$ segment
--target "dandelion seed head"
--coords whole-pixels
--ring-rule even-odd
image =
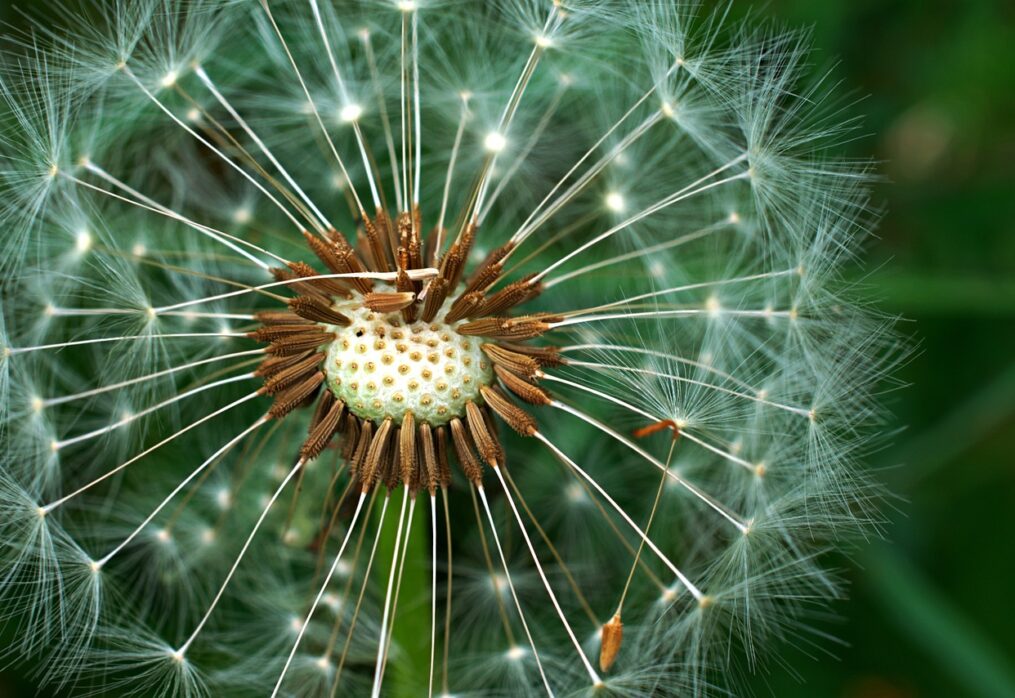
[[[821,116],[822,88],[805,85],[805,49],[794,33],[746,31],[689,3],[477,3],[429,13],[430,4],[389,0],[387,13],[340,4],[138,2],[97,4],[94,20],[41,28],[0,79],[3,243],[0,266],[15,292],[3,298],[0,380],[0,541],[0,601],[20,623],[16,655],[39,657],[53,686],[158,695],[385,693],[395,661],[434,666],[432,690],[517,695],[578,690],[624,695],[734,693],[737,671],[712,672],[722,661],[756,667],[756,653],[791,635],[804,602],[835,597],[838,582],[821,567],[820,552],[876,520],[876,490],[855,464],[882,419],[876,391],[896,350],[890,324],[855,304],[838,282],[869,228],[864,170],[834,155],[850,130]],[[628,620],[615,666],[595,669],[601,610],[620,601]],[[425,651],[402,643],[401,624],[418,612],[429,619]]]

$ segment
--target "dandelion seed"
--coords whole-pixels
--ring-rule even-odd
[[[395,664],[427,668],[417,694],[557,695],[587,690],[633,695],[696,695],[735,689],[729,664],[756,666],[755,652],[789,635],[803,606],[838,593],[818,554],[872,521],[877,490],[856,467],[858,445],[876,437],[876,386],[899,356],[889,324],[853,302],[835,280],[866,232],[865,172],[826,149],[847,133],[817,112],[822,96],[801,77],[805,51],[792,36],[722,27],[723,16],[697,17],[695,3],[473,3],[447,10],[433,3],[204,3],[142,0],[96,5],[102,20],[38,26],[0,77],[0,98],[11,115],[0,127],[4,279],[0,376],[0,618],[16,625],[18,659],[40,661],[55,688],[150,695],[384,695]]]

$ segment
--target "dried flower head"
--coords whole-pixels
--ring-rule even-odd
[[[822,88],[804,81],[805,36],[780,30],[732,27],[692,3],[516,0],[510,2],[112,0],[82,5],[11,39],[0,83],[0,218],[2,222],[0,616],[17,634],[8,654],[33,661],[59,687],[147,695],[699,695],[735,689],[735,677],[766,659],[761,649],[796,636],[840,584],[822,565],[822,553],[876,519],[875,489],[856,468],[881,416],[873,391],[896,355],[888,321],[852,302],[839,277],[869,225],[864,165],[835,159],[835,147],[853,132]]]

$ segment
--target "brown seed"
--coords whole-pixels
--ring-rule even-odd
[[[336,399],[331,391],[326,390],[321,392],[317,400],[314,412],[309,427],[311,429],[315,427],[324,417],[334,403]]]
[[[265,381],[264,389],[267,394],[276,394],[295,384],[314,372],[327,355],[322,352],[318,352],[308,356],[288,367],[277,372]]]
[[[373,292],[365,295],[363,301],[364,305],[373,311],[386,314],[396,312],[412,304],[415,299],[415,294],[411,292]]]
[[[450,323],[455,322],[468,316],[472,315],[482,302],[483,298],[482,293],[464,293],[455,300],[445,317],[445,322]]]
[[[398,443],[400,438],[400,429],[393,426],[390,441],[386,448],[382,466],[384,470],[383,481],[386,488],[390,493],[398,487],[401,482],[400,451],[398,447]]]
[[[341,401],[333,400],[325,413],[309,432],[307,438],[301,448],[300,455],[305,460],[310,460],[317,457],[327,446],[337,430],[339,422],[344,412],[345,406]],[[331,395],[328,391],[324,393]]]
[[[482,293],[482,291],[495,283],[503,271],[502,267],[499,263],[484,266],[479,269],[469,280],[464,289],[464,293],[478,292]]]
[[[510,342],[501,342],[497,345],[508,350],[527,355],[533,357],[541,366],[548,367],[554,367],[567,364],[567,362],[561,354],[558,348],[554,346],[532,346],[524,343]]]
[[[305,324],[305,319],[291,312],[279,311],[262,311],[254,314],[254,319],[264,325],[280,325]]]
[[[387,249],[391,243],[388,239],[390,232],[390,221],[383,210],[378,210],[375,224],[368,218],[363,219],[363,233],[365,240],[365,248],[370,252],[369,256],[373,262],[375,269],[379,271],[390,271],[392,268]]]
[[[507,370],[500,366],[495,366],[494,370],[497,376],[506,387],[513,393],[526,402],[538,405],[547,405],[551,403],[551,399],[546,391],[512,372]]]
[[[439,479],[439,469],[436,456],[433,431],[430,425],[421,422],[418,429],[419,435],[420,451],[423,463],[425,467],[428,490],[432,496],[435,492]]]
[[[288,388],[277,395],[274,402],[269,410],[269,414],[275,418],[281,418],[293,410],[314,393],[324,380],[324,372],[317,371],[300,382]]]
[[[476,238],[477,226],[476,218],[474,218],[464,227],[452,248],[456,250],[462,261],[458,269],[458,273],[454,278],[444,277],[448,279],[450,288],[454,289],[459,283],[464,268],[465,262],[468,258]]]
[[[301,361],[313,352],[308,351],[303,353],[284,356],[270,356],[260,363],[258,367],[255,371],[255,375],[263,377],[269,377]]]
[[[480,389],[483,397],[489,407],[514,430],[524,436],[531,436],[538,431],[534,418],[521,408],[516,405],[498,389],[484,386]]]
[[[350,320],[332,307],[330,303],[322,302],[319,298],[312,296],[299,296],[288,301],[288,305],[293,312],[301,317],[317,322],[346,326],[350,324]]]
[[[331,272],[337,274],[351,272],[348,263],[339,250],[331,241],[324,240],[304,230],[304,236],[307,243],[311,250],[325,265]],[[342,294],[347,297],[352,295],[345,289]],[[344,282],[336,281],[341,286],[344,288]]]
[[[407,411],[404,416],[399,435],[400,466],[402,481],[411,485],[416,479],[417,459],[416,434],[414,419],[411,411]]]
[[[427,290],[427,294],[423,306],[421,317],[426,322],[432,322],[443,303],[447,295],[448,286],[446,280],[440,276],[431,280]]]
[[[505,348],[495,344],[485,343],[481,345],[482,351],[492,360],[495,365],[503,367],[519,375],[526,377],[531,377],[541,368],[539,363],[535,358]]]
[[[358,257],[355,251],[342,233],[333,229],[327,232],[328,239],[335,247],[337,260],[347,268],[338,273],[361,273],[366,271],[366,267]],[[347,281],[363,294],[371,292],[373,284],[370,279],[362,278],[351,278]]]
[[[455,289],[465,263],[465,259],[461,252],[459,245],[455,242],[441,260],[440,267],[440,278],[444,279],[449,289]]]
[[[326,298],[332,296],[344,296],[348,295],[348,291],[337,279],[319,278],[313,278],[306,283]],[[289,262],[287,265],[294,274],[299,277],[315,277],[320,276],[319,272],[303,262]]]
[[[325,328],[315,324],[281,324],[260,327],[256,330],[247,334],[248,337],[260,342],[270,342],[281,338],[303,333],[315,333],[324,332]]]
[[[363,483],[363,492],[370,491],[382,474],[381,467],[384,462],[388,438],[392,425],[391,417],[385,419],[374,434],[361,466],[361,476]]]
[[[467,285],[471,288],[484,288],[476,284],[478,277],[488,275],[487,268],[496,265],[501,268],[503,267],[503,261],[515,246],[515,243],[508,242],[490,252],[473,274]]]
[[[552,328],[549,323],[551,318],[532,316],[525,316],[517,318],[487,317],[461,325],[457,330],[461,334],[509,339],[530,339],[541,335]]]
[[[451,476],[448,455],[448,443],[447,430],[445,426],[441,426],[436,428],[437,438],[437,458],[439,479],[441,487],[445,488],[449,486],[451,482]]]
[[[468,480],[474,484],[481,485],[482,479],[482,468],[472,448],[471,441],[468,431],[460,419],[456,417],[450,423],[453,442],[458,459],[463,472]]]
[[[417,314],[417,308],[415,304],[416,292],[422,287],[419,283],[411,280],[408,275],[405,267],[401,267],[398,272],[395,283],[396,288],[399,292],[411,294],[412,300],[400,310],[403,318],[408,325],[415,322]]]
[[[481,457],[490,465],[494,467],[503,462],[503,451],[495,436],[489,430],[480,408],[470,401],[466,405],[466,416],[469,428]]]
[[[608,672],[614,663],[621,646],[623,637],[623,625],[619,614],[615,614],[607,623],[603,625],[601,632],[601,646],[599,662],[600,667],[603,672]]]
[[[273,268],[269,270],[277,281],[286,281],[291,282],[286,284],[287,288],[301,294],[318,296],[325,300],[328,300],[327,296],[318,288],[309,282],[292,281],[300,276],[285,268]]]
[[[542,292],[542,283],[529,283],[536,274],[530,274],[506,286],[486,299],[477,311],[478,315],[490,315],[501,314],[511,308],[534,298]]]
[[[355,448],[349,462],[351,473],[360,479],[363,491],[369,491],[373,483],[372,481],[368,484],[365,480],[362,466],[373,438],[373,423],[368,420],[364,420],[357,418],[358,428],[358,435]]]
[[[266,350],[267,353],[277,356],[285,356],[315,349],[324,343],[335,340],[335,333],[317,332],[307,332],[283,337],[272,342]]]

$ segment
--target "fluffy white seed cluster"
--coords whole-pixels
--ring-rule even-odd
[[[0,71],[0,625],[13,641],[0,655],[38,674],[59,694],[350,696],[453,695],[705,696],[738,693],[738,677],[794,661],[788,646],[826,634],[824,603],[842,594],[823,557],[878,523],[879,488],[862,469],[886,419],[879,396],[901,356],[890,319],[857,302],[848,277],[872,226],[865,165],[839,156],[857,128],[824,79],[811,80],[806,33],[730,23],[725,11],[682,0],[347,1],[98,0],[55,10],[9,42]],[[426,297],[442,270],[460,281],[430,322],[363,308],[366,285]],[[293,316],[286,304],[300,294],[312,308],[333,297],[349,325]],[[498,274],[475,282],[474,306],[453,323],[443,317],[493,252]],[[288,323],[300,327],[296,347],[253,341],[265,327],[283,337]],[[459,334],[463,322],[487,322],[485,336]],[[331,266],[310,252],[309,239],[331,251]],[[403,427],[411,409],[417,442]]]

